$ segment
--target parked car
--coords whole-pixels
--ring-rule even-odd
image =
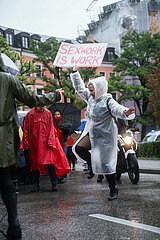
[[[148,133],[146,135],[142,141],[142,143],[147,142],[149,142],[160,141],[160,130],[153,130]]]

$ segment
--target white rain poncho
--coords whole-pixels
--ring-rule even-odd
[[[117,126],[114,119],[111,115],[108,110],[107,103],[107,99],[111,98],[108,105],[110,109],[113,116],[123,119],[127,119],[127,118],[123,111],[127,109],[127,108],[119,104],[112,98],[111,94],[107,93],[108,88],[108,84],[105,77],[101,77],[90,80],[89,83],[92,83],[95,89],[95,99],[91,96],[89,90],[85,87],[84,83],[81,78],[79,72],[75,72],[70,75],[73,85],[76,91],[80,96],[83,99],[88,103],[87,107],[86,116],[88,120],[85,128],[82,135],[78,140],[73,147],[73,151],[75,154],[75,147],[78,142],[89,132],[89,136],[91,143],[91,160],[93,173],[100,174],[112,174],[116,172],[117,154],[117,141],[118,131]]]

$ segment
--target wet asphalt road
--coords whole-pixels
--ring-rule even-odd
[[[88,180],[84,171],[72,171],[68,176],[67,183],[63,184],[58,184],[58,192],[52,192],[50,181],[48,176],[41,176],[41,186],[42,192],[36,193],[30,193],[31,185],[20,185],[20,193],[18,197],[18,212],[23,234],[23,239],[28,240],[112,240],[160,240],[160,175],[152,174],[141,174],[139,183],[136,185],[131,184],[126,173],[122,175],[122,183],[119,187],[119,198],[112,202],[108,202],[107,197],[108,197],[109,189],[106,180],[103,180],[103,183],[97,183],[96,178]],[[0,223],[0,230],[6,231],[7,227],[7,217],[5,217]],[[3,217],[6,211],[1,199],[0,200],[0,219]],[[141,223],[140,228],[139,225],[135,226],[134,223]],[[0,240],[5,239],[0,233]],[[109,217],[114,217],[112,222]],[[100,214],[98,219],[96,214]],[[127,222],[123,222],[123,220],[128,220]]]

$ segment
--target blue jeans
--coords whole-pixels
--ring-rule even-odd
[[[54,165],[53,164],[49,164],[47,165],[50,178],[52,184],[57,184],[58,182],[57,177],[55,171]],[[33,172],[33,182],[35,186],[39,186],[40,184],[40,174],[38,170],[38,169],[34,171]]]

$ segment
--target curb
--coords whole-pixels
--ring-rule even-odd
[[[139,169],[140,174],[141,173],[152,174],[160,174],[160,170],[148,169]]]

